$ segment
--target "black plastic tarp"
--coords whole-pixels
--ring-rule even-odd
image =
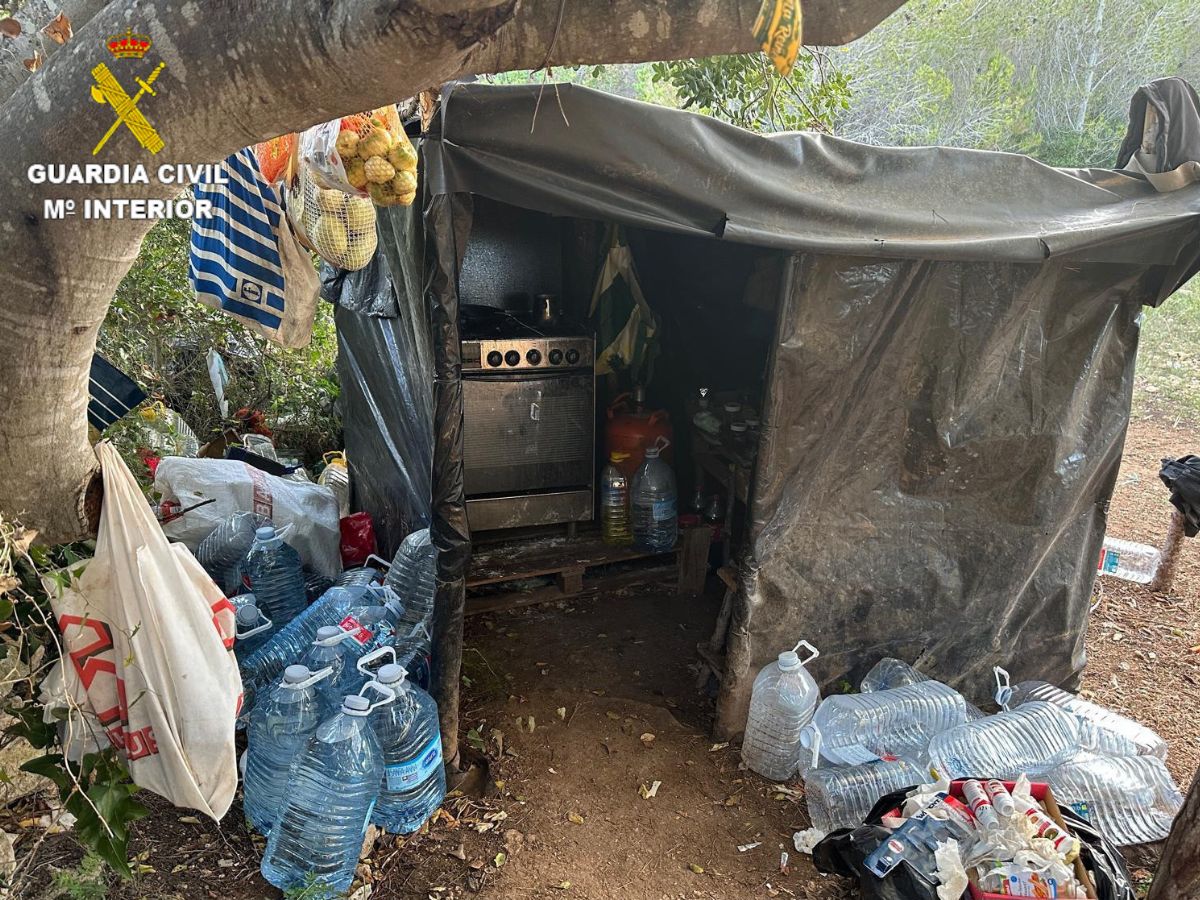
[[[438,694],[445,740],[454,747],[464,582],[470,544],[463,507],[457,276],[470,226],[470,194],[548,213],[694,236],[698,255],[708,239],[732,240],[778,251],[782,276],[771,289],[778,318],[767,382],[758,468],[751,490],[751,539],[728,647],[716,728],[727,734],[741,729],[751,678],[761,665],[803,636],[822,648],[814,670],[824,683],[859,672],[883,654],[923,660],[921,668],[982,695],[990,665],[1002,662],[1016,677],[1071,682],[1082,669],[1088,598],[1127,419],[1140,306],[1165,299],[1200,259],[1200,187],[1160,195],[1140,175],[1103,170],[1057,170],[1017,155],[939,148],[876,148],[815,134],[754,135],[702,116],[641,104],[567,85],[540,88],[464,85],[445,92],[442,113],[422,145],[426,288],[430,295],[434,383],[433,524],[440,560]]]

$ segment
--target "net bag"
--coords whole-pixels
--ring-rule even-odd
[[[302,163],[296,184],[288,190],[287,212],[294,229],[305,244],[331,265],[347,270],[357,270],[365,267],[373,257],[377,246],[375,208],[369,199],[352,196],[340,190],[322,188],[313,176],[311,167]]]
[[[417,184],[417,154],[403,130],[395,106],[385,106],[371,112],[348,116],[312,127],[301,135],[299,149],[300,161],[310,167],[312,176],[321,187],[335,189],[356,197],[367,198],[379,206],[409,205],[414,201]]]

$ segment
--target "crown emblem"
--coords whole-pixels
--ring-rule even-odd
[[[130,29],[123,35],[115,35],[109,38],[106,45],[115,58],[129,58],[140,59],[144,57],[152,43],[151,39],[148,35],[135,34]]]

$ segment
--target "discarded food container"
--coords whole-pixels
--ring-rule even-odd
[[[776,661],[771,662],[760,671],[753,684],[748,718],[742,746],[742,759],[750,770],[775,781],[784,781],[796,775],[802,753],[801,732],[811,719],[820,699],[819,688],[804,666],[819,656],[819,651],[806,641],[800,640],[793,649],[780,653]],[[796,651],[801,646],[811,654],[802,661]]]

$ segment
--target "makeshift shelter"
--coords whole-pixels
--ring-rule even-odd
[[[538,276],[574,310],[586,315],[607,225],[623,226],[649,304],[662,321],[662,351],[654,381],[679,418],[683,395],[733,379],[762,381],[762,423],[733,613],[726,640],[716,728],[723,735],[739,732],[757,668],[803,636],[823,651],[811,668],[823,686],[858,676],[882,655],[906,658],[978,699],[999,663],[1021,678],[1073,684],[1082,669],[1090,593],[1127,425],[1141,307],[1158,304],[1195,271],[1200,254],[1200,186],[1160,194],[1140,175],[1104,170],[1058,170],[1018,155],[943,148],[876,148],[814,133],[759,136],[699,115],[656,107],[568,85],[538,87],[458,86],[445,92],[440,113],[420,145],[422,186],[416,209],[380,211],[387,272],[358,272],[330,286],[339,328],[346,442],[358,503],[381,521],[384,550],[428,517],[440,555],[434,686],[450,757],[455,744],[465,573],[472,547],[464,502],[459,304],[492,291],[503,304],[503,279],[527,277],[531,260],[552,260]]]

